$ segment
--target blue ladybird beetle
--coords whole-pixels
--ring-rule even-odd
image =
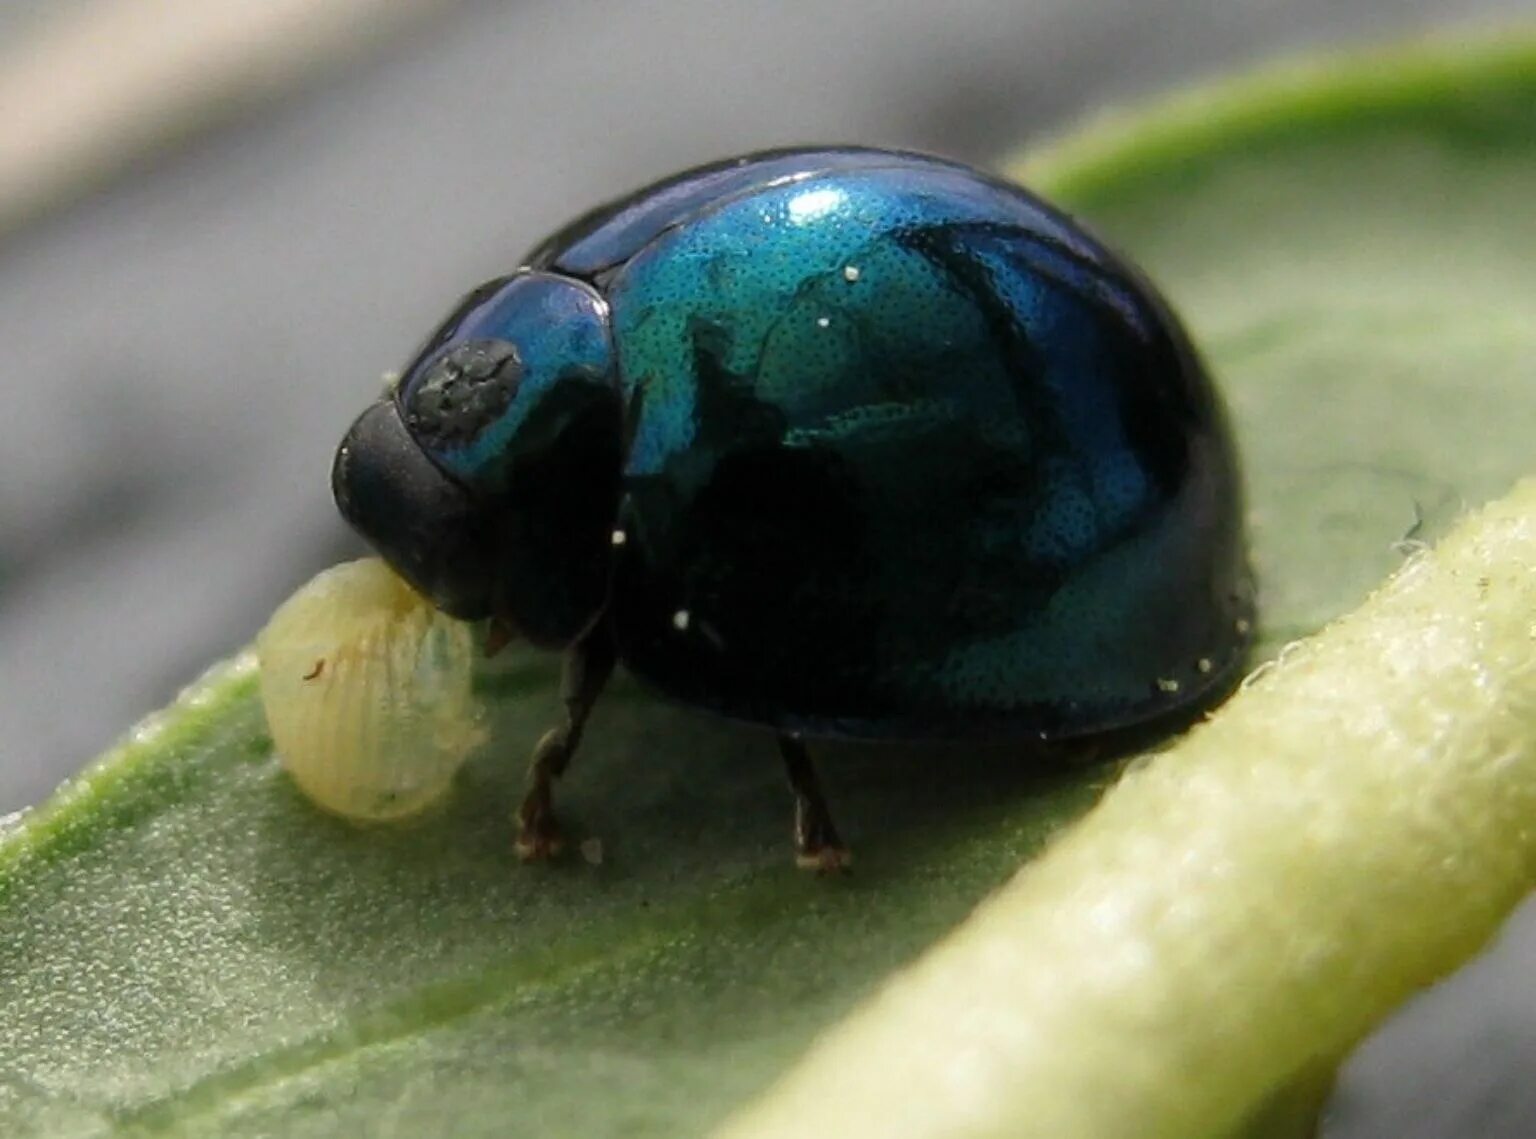
[[[912,153],[854,147],[767,152],[691,170],[585,215],[537,247],[517,269],[470,292],[430,337],[391,392],[361,414],[339,447],[332,482],[341,513],[418,590],[449,615],[491,621],[493,642],[514,636],[565,653],[564,719],[538,742],[519,819],[519,853],[542,858],[559,846],[550,787],[570,762],[591,709],[617,661],[666,697],[775,731],[795,797],[795,844],[801,864],[834,869],[846,859],[805,746],[808,737],[902,741],[1056,739],[1105,732],[1196,707],[1234,679],[1247,644],[1253,607],[1234,451],[1222,407],[1178,320],[1143,275],[1060,212],[1020,188],[953,162]]]

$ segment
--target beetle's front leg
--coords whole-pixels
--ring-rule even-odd
[[[616,648],[610,622],[603,617],[567,651],[563,664],[562,691],[564,721],[544,734],[535,749],[529,767],[527,791],[518,812],[517,854],[525,861],[545,860],[560,852],[563,842],[552,804],[552,785],[566,770],[581,740],[585,722],[612,673],[616,658]]]
[[[795,736],[780,734],[778,740],[789,783],[795,797],[794,836],[797,866],[822,874],[837,873],[847,868],[852,859],[851,853],[841,840],[827,804],[814,766],[803,741]]]

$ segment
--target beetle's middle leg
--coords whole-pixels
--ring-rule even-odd
[[[795,797],[794,834],[796,862],[799,867],[821,873],[834,873],[844,869],[851,863],[851,853],[841,840],[822,791],[819,778],[803,741],[795,736],[780,734],[778,740],[789,783]]]
[[[565,720],[544,734],[534,750],[528,773],[528,788],[518,812],[517,854],[525,861],[545,860],[559,852],[564,842],[552,805],[552,786],[568,766],[580,742],[586,720],[613,671],[616,658],[616,646],[609,621],[601,619],[565,654],[561,690]]]

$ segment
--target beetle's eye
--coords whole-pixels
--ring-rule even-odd
[[[414,437],[430,450],[461,447],[474,441],[486,427],[500,419],[512,402],[524,370],[515,345],[505,340],[485,339],[462,342],[440,357],[410,388],[404,397],[403,416]]]

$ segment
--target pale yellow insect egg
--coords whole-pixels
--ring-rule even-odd
[[[483,735],[481,715],[471,692],[475,647],[470,626],[442,614],[376,558],[342,564],[319,574],[280,606],[256,640],[263,706],[279,759],[304,794],[321,808],[346,818],[371,821],[398,819],[416,814],[446,794],[459,767]]]

